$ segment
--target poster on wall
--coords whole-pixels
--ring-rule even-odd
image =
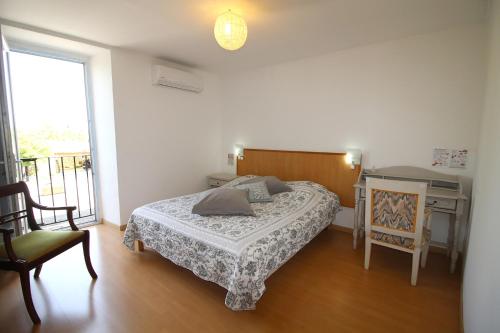
[[[433,159],[432,166],[440,167],[457,168],[467,168],[468,153],[468,149],[453,149],[433,148]]]
[[[451,151],[449,149],[435,148],[433,150],[433,159],[432,166],[441,167],[448,167],[450,164]]]
[[[466,168],[468,155],[468,150],[466,149],[462,149],[458,150],[456,149],[451,151],[450,162],[449,167],[452,168]]]

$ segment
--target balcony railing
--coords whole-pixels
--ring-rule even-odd
[[[76,223],[86,223],[95,221],[95,196],[94,192],[91,155],[72,155],[67,156],[32,158],[22,158],[19,162],[22,178],[28,185],[31,195],[35,201],[47,206],[76,206],[77,210],[73,214]],[[59,215],[55,212],[45,212],[40,211],[36,217],[38,223],[42,226],[54,225],[56,223],[67,221],[66,213]]]

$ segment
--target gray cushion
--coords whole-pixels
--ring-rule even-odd
[[[294,190],[275,176],[264,176],[262,177],[255,177],[241,183],[240,185],[245,184],[255,183],[258,182],[265,181],[267,186],[268,192],[272,195],[284,192],[291,192]]]
[[[192,213],[203,216],[218,215],[231,215],[252,216],[256,216],[250,205],[248,198],[248,190],[228,188],[217,188],[205,197],[199,202],[193,206]]]
[[[267,186],[263,180],[259,182],[246,184],[241,184],[234,187],[236,188],[245,190],[246,188],[249,192],[248,199],[250,203],[265,202],[272,202],[273,200],[271,195],[269,194]]]

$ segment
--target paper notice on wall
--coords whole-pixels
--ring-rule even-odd
[[[468,156],[468,150],[466,149],[462,149],[460,150],[451,150],[451,153],[449,167],[452,168],[466,168]]]
[[[433,148],[433,159],[432,166],[440,167],[459,168],[467,168],[468,153],[468,149],[453,149]]]
[[[451,149],[434,148],[433,153],[433,159],[432,166],[441,167],[447,167],[450,165],[451,153]]]

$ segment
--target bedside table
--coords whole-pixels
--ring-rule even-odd
[[[219,187],[238,177],[237,175],[228,173],[213,173],[215,174],[211,174],[207,177],[208,187],[211,188]]]

